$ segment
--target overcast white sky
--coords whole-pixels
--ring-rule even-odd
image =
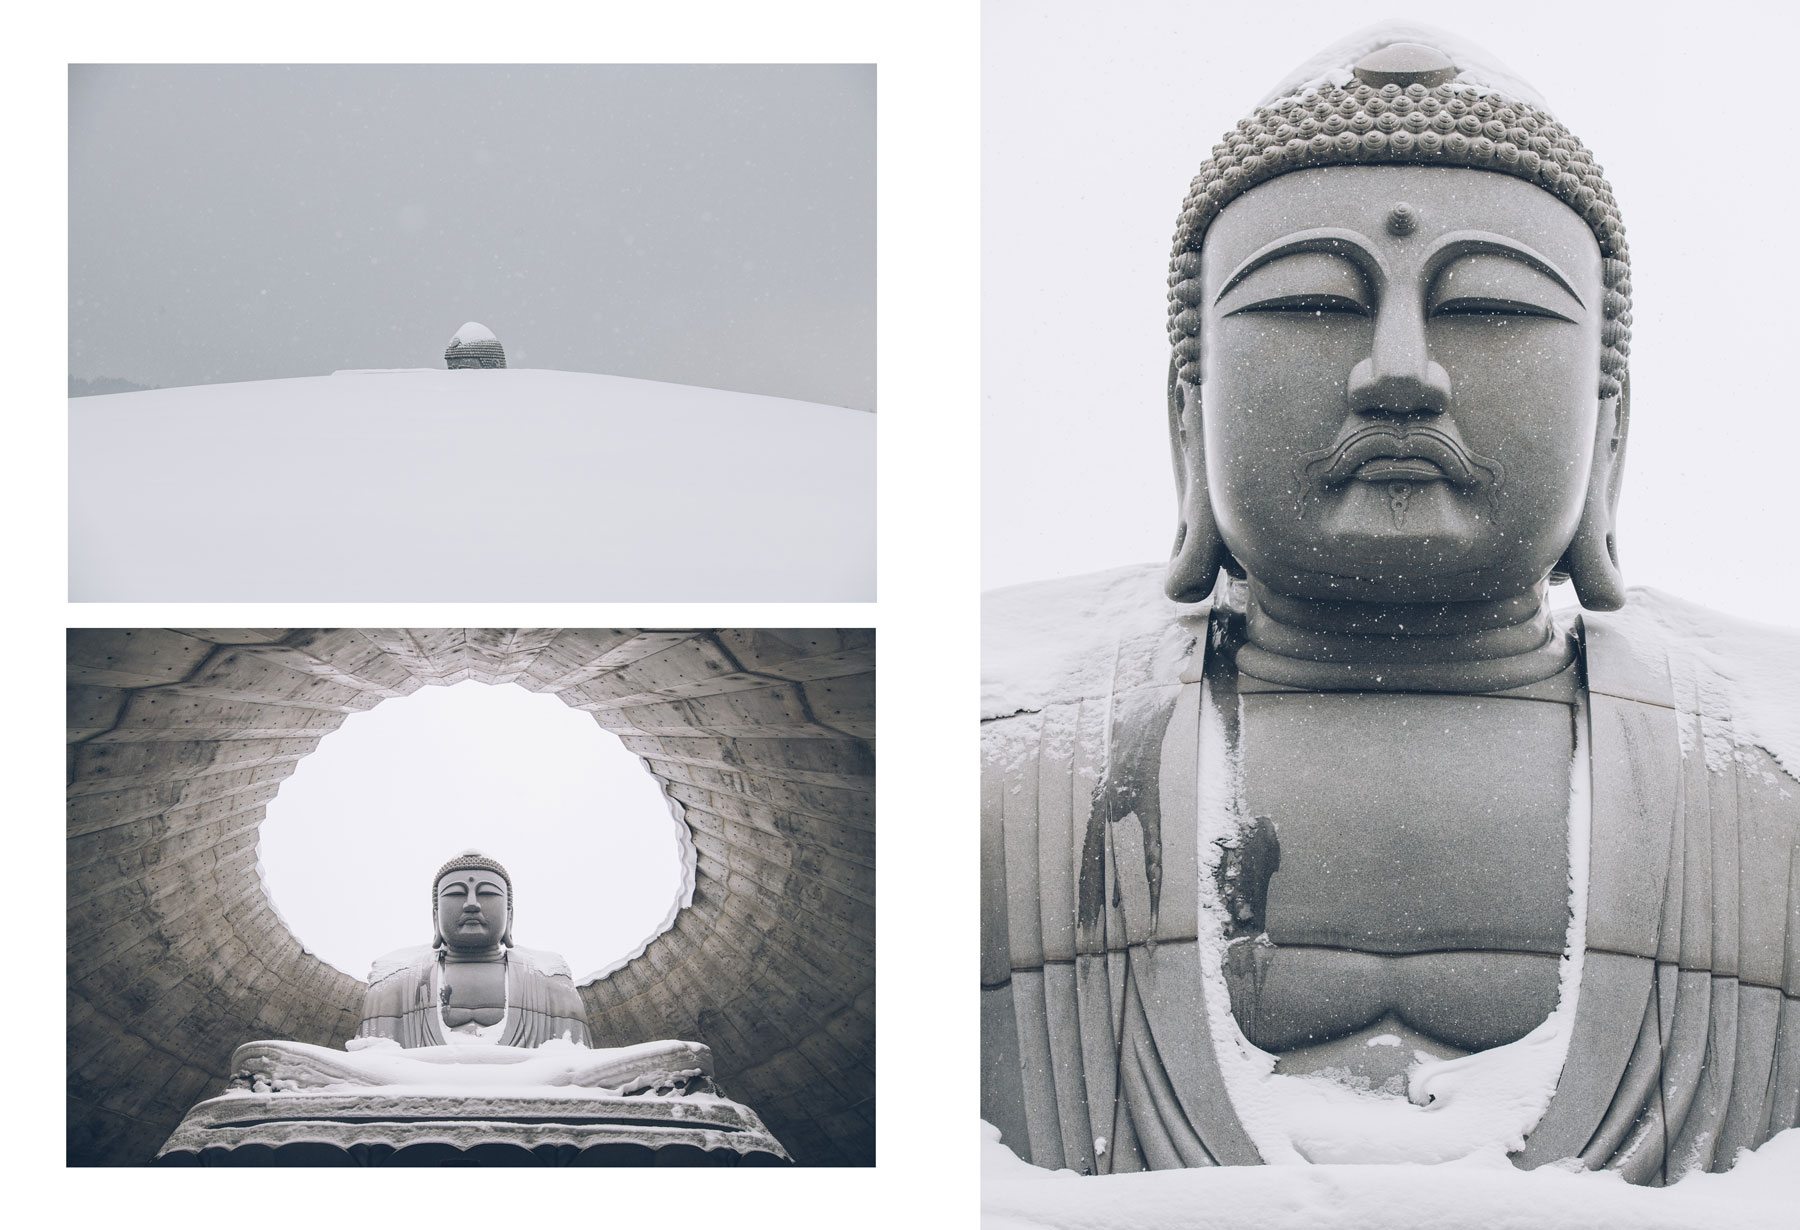
[[[453,856],[472,846],[503,863],[514,881],[516,942],[563,953],[579,979],[629,953],[660,927],[682,889],[682,867],[674,821],[654,778],[611,732],[554,696],[469,681],[446,687],[430,686],[350,716],[301,762],[268,807],[259,854],[269,895],[294,934],[316,955],[355,977],[366,978],[373,958],[397,948],[430,943],[434,872]]]
[[[1443,26],[1481,45],[1534,86],[1601,160],[1619,198],[1633,257],[1632,424],[1618,540],[1626,578],[1728,612],[1773,623],[1797,623],[1793,536],[1800,521],[1800,417],[1793,412],[1793,291],[1800,264],[1787,232],[1795,194],[1794,161],[1782,137],[1795,110],[1791,86],[1800,19],[1789,6],[1520,3],[1457,6],[1292,0],[1276,5],[1197,5],[1188,0],[1149,0],[1112,7],[1061,0],[986,4],[983,33],[983,588],[1166,558],[1176,521],[1164,416],[1166,270],[1175,217],[1191,177],[1214,143],[1292,68],[1341,36],[1390,16]],[[1740,121],[1762,111],[1772,118],[1753,127]]]
[[[169,386],[326,374],[344,368],[439,366],[452,333],[469,319],[491,327],[514,365],[605,373],[875,409],[875,69],[873,65],[451,65],[74,65],[69,72],[70,375]]]

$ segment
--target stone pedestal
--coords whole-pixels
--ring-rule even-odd
[[[397,1048],[345,1052],[293,1043],[254,1042],[234,1053],[232,1090],[195,1105],[159,1152],[156,1164],[219,1166],[349,1166],[782,1165],[791,1159],[752,1110],[721,1095],[692,1060],[706,1049],[687,1043],[655,1043],[612,1051],[558,1048],[441,1047],[431,1059]]]

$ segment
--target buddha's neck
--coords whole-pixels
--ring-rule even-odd
[[[448,948],[442,949],[444,958],[449,963],[486,962],[499,962],[505,959],[505,948],[499,944],[491,948],[471,951]]]
[[[1540,681],[1563,670],[1572,659],[1573,645],[1552,621],[1542,582],[1524,594],[1491,601],[1393,604],[1299,599],[1275,593],[1251,579],[1246,594],[1246,644],[1239,649],[1239,670],[1268,681],[1302,688],[1482,692],[1502,690]]]

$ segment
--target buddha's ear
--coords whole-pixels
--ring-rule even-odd
[[[1178,497],[1178,529],[1165,582],[1165,594],[1176,602],[1199,602],[1210,595],[1227,554],[1212,513],[1206,470],[1201,414],[1201,395],[1198,385],[1179,379],[1176,357],[1172,355],[1168,372],[1167,399],[1171,452]]]
[[[1625,583],[1618,562],[1615,536],[1616,508],[1622,477],[1629,417],[1629,370],[1620,373],[1620,393],[1601,400],[1587,497],[1574,538],[1557,568],[1569,576],[1582,606],[1595,612],[1621,609],[1626,603]]]
[[[445,941],[441,933],[441,930],[434,926],[434,932],[432,945],[433,949],[441,949],[445,947]]]

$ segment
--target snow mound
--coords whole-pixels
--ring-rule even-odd
[[[497,336],[483,324],[471,321],[467,322],[458,329],[454,335],[452,341],[465,344],[480,341],[497,341]]]
[[[1290,93],[1329,84],[1346,85],[1353,79],[1351,68],[1371,52],[1394,43],[1407,42],[1426,44],[1446,53],[1458,70],[1457,83],[1497,92],[1547,112],[1551,110],[1535,88],[1482,47],[1460,35],[1429,24],[1403,20],[1386,20],[1361,29],[1331,44],[1289,72],[1258,106],[1265,106]]]
[[[191,387],[71,399],[69,410],[70,597],[75,601],[870,601],[875,599],[875,416],[841,407],[615,376],[515,368],[378,372]]]

